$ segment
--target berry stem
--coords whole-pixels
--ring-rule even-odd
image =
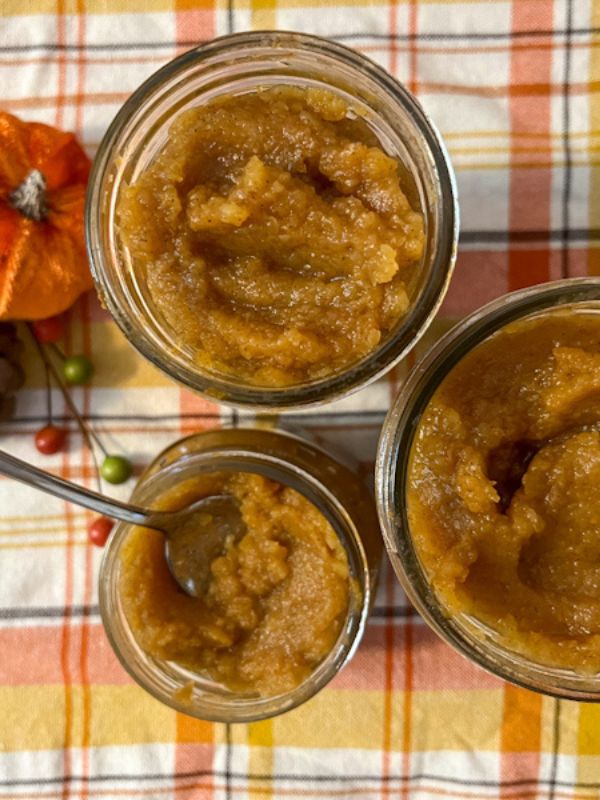
[[[46,362],[44,362],[45,375],[46,383],[46,395],[47,417],[48,425],[53,425],[52,400],[52,392],[50,372],[49,368]]]
[[[58,359],[64,361],[66,360],[66,356],[62,351],[54,342],[50,342],[47,346],[48,346]]]
[[[100,478],[100,471],[94,447],[94,441],[106,459],[108,453],[98,437],[92,430],[87,427],[70,395],[69,391],[54,364],[49,357],[43,344],[38,341],[33,332],[29,323],[27,326],[33,341],[43,362],[56,382],[62,394],[66,404],[73,416],[92,456],[98,488],[102,492],[102,486]]]
[[[91,438],[95,442],[105,458],[108,453],[98,436],[93,429],[87,427],[72,399],[68,388],[62,377],[45,351],[44,345],[38,343],[38,349],[42,352],[42,357],[48,365],[60,389],[71,412],[76,419],[78,425],[88,444],[91,450]],[[52,345],[50,346],[55,348],[58,353],[60,353],[59,349]]]

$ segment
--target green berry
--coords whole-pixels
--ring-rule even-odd
[[[63,364],[63,374],[66,381],[72,385],[81,385],[86,383],[90,378],[93,372],[93,366],[91,361],[85,355],[77,355],[66,358]]]
[[[109,455],[104,460],[101,466],[101,476],[108,482],[114,484],[121,484],[128,480],[132,473],[132,465],[126,458],[116,455]]]

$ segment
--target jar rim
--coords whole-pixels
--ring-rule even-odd
[[[368,560],[359,532],[350,516],[328,487],[303,467],[290,468],[290,462],[245,447],[227,445],[218,451],[183,453],[167,464],[160,465],[161,458],[171,449],[203,434],[193,434],[178,441],[161,452],[141,477],[132,494],[132,502],[142,502],[166,479],[186,480],[191,474],[212,473],[223,468],[227,471],[235,470],[265,474],[300,492],[321,511],[333,527],[346,553],[351,571],[349,577],[349,600],[344,623],[330,652],[300,685],[280,696],[244,698],[240,695],[224,693],[221,686],[216,694],[221,700],[208,697],[206,692],[191,706],[164,689],[162,672],[165,662],[147,655],[138,644],[124,615],[116,613],[119,597],[119,554],[133,526],[121,522],[112,534],[102,558],[99,577],[100,614],[111,645],[119,660],[131,677],[158,700],[181,712],[208,720],[224,722],[249,722],[273,717],[297,707],[318,692],[351,660],[364,634],[373,590]],[[143,659],[141,665],[125,653],[130,648]],[[276,431],[287,438],[303,439],[287,432]],[[300,486],[304,481],[312,490]],[[187,459],[182,469],[181,459]],[[243,432],[244,428],[230,429]]]
[[[467,618],[458,620],[448,617],[430,585],[412,542],[407,512],[406,492],[409,475],[409,463],[420,420],[431,398],[444,379],[465,355],[498,331],[516,321],[579,304],[600,304],[600,279],[590,277],[559,280],[512,292],[495,299],[466,317],[439,339],[424,355],[407,378],[385,418],[378,444],[375,471],[376,502],[384,543],[398,580],[420,614],[435,633],[454,649],[492,674],[528,689],[565,699],[592,701],[600,701],[600,682],[590,690],[590,677],[536,662],[495,642]]]
[[[456,182],[447,151],[436,127],[410,92],[374,61],[344,45],[316,36],[291,32],[271,31],[254,31],[223,36],[184,53],[166,64],[142,83],[120,109],[103,137],[92,167],[85,204],[85,225],[86,245],[96,288],[103,302],[127,338],[142,355],[176,380],[200,393],[225,405],[258,409],[284,409],[319,405],[349,394],[375,381],[406,356],[425,332],[439,309],[447,290],[455,264],[458,238],[459,216]],[[271,48],[278,56],[286,50],[328,58],[345,68],[352,70],[383,92],[412,125],[426,154],[426,162],[435,177],[432,181],[438,205],[442,210],[428,272],[406,315],[392,333],[368,355],[338,371],[305,383],[279,387],[264,387],[223,375],[206,371],[174,358],[165,359],[150,330],[138,330],[131,320],[131,302],[121,302],[111,286],[106,263],[111,257],[105,250],[101,233],[103,203],[106,198],[105,180],[123,141],[139,122],[145,104],[160,100],[161,87],[180,78],[190,69],[228,54],[239,59],[245,47],[250,52]],[[113,197],[118,187],[113,183],[110,188]]]

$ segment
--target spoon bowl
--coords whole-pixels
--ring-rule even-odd
[[[205,497],[177,511],[157,511],[123,503],[65,480],[35,467],[5,452],[0,451],[0,473],[40,490],[112,518],[135,525],[155,529],[166,536],[165,550],[166,560],[174,579],[183,591],[192,596],[202,596],[208,588],[211,562],[224,552],[227,543],[239,540],[246,533],[237,498],[229,495],[218,495]]]
[[[167,536],[166,547],[166,558],[171,572],[178,584],[191,596],[203,596],[207,591],[211,573],[210,568],[213,561],[222,554],[227,543],[237,541],[245,534],[245,527],[236,498],[229,495],[216,495],[201,499],[179,511],[166,513],[159,521],[158,529]]]

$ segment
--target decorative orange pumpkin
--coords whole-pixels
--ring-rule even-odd
[[[84,242],[83,214],[86,185],[91,162],[73,135],[40,123],[26,123],[7,113],[0,111],[0,319],[41,319],[60,313],[70,306],[82,292],[91,288],[92,284]]]

